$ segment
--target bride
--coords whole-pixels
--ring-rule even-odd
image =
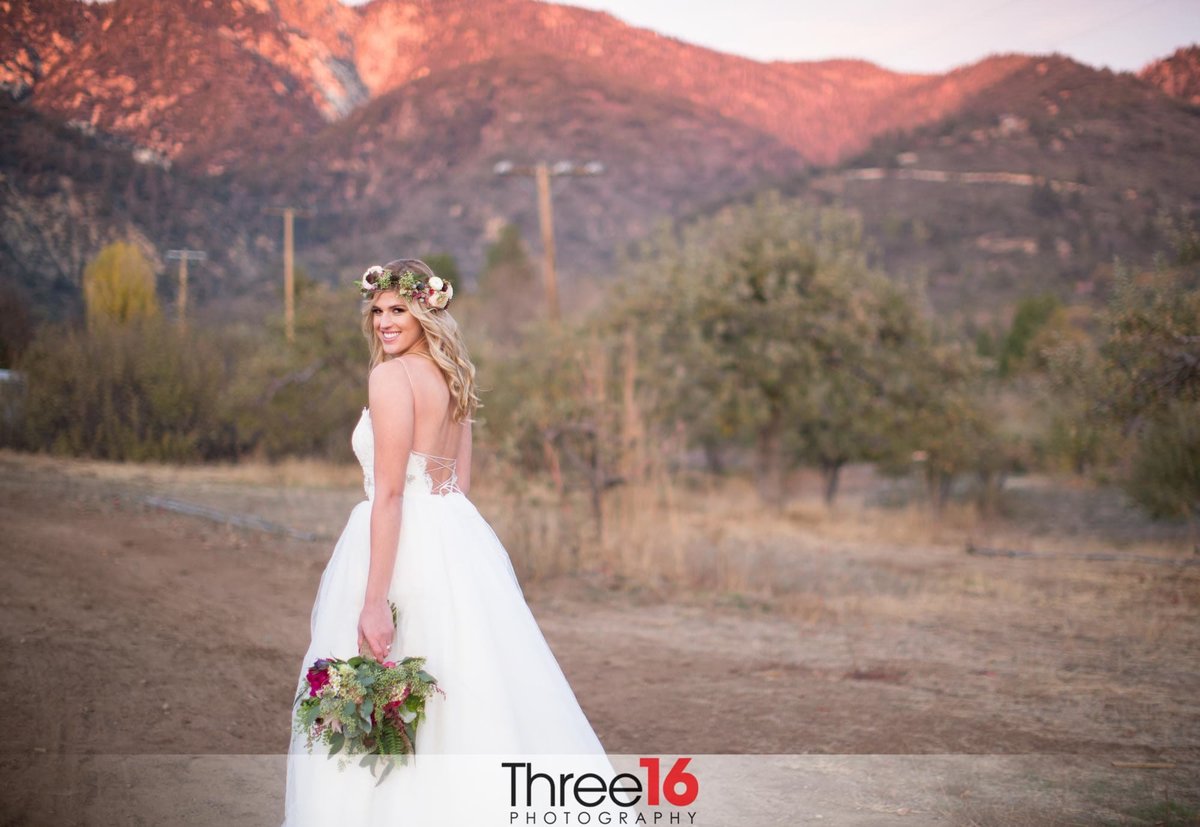
[[[311,640],[296,687],[303,687],[306,670],[317,658],[348,658],[362,652],[381,661],[419,655],[445,694],[431,697],[415,741],[415,759],[389,773],[381,784],[354,760],[343,767],[319,741],[309,753],[303,735],[293,731],[287,765],[284,827],[372,825],[507,824],[528,791],[517,791],[516,769],[504,767],[496,755],[540,769],[537,756],[546,756],[546,766],[583,766],[605,776],[612,772],[601,746],[527,606],[504,547],[467,497],[471,481],[471,417],[476,407],[475,372],[455,321],[446,309],[454,289],[418,259],[402,259],[367,271],[359,285],[364,297],[363,331],[370,343],[369,407],[364,409],[350,441],[363,470],[366,499],[354,508],[321,578],[311,617]],[[399,625],[394,625],[388,601],[399,607]]]

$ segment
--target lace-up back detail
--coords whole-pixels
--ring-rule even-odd
[[[415,486],[419,487],[423,492],[438,495],[462,493],[457,484],[456,460],[412,451],[408,466],[406,482],[406,491]]]
[[[411,450],[406,472],[405,494],[445,495],[462,492],[458,486],[456,459],[440,457]],[[369,501],[374,499],[374,443],[369,411],[365,406],[359,421],[353,432],[351,440],[353,450],[362,467],[364,476],[364,490]]]
[[[411,450],[406,470],[405,494],[447,495],[462,492],[458,485],[456,459]],[[353,450],[363,469],[364,477],[364,487],[368,500],[374,500],[374,438],[369,409],[364,407],[361,417],[352,434],[351,441]],[[412,388],[412,379],[407,366],[401,361],[402,365]]]

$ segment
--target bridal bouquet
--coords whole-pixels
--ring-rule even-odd
[[[328,745],[330,757],[343,751],[347,755],[364,754],[359,765],[370,766],[373,774],[381,756],[398,756],[401,764],[406,764],[408,755],[414,754],[416,729],[424,719],[426,700],[435,693],[442,693],[434,677],[423,670],[425,658],[407,657],[398,662],[377,660],[360,655],[345,660],[336,658],[318,659],[306,672],[307,687],[302,686],[295,702],[298,706],[295,721],[297,731],[306,735],[306,745],[310,752],[317,741]],[[380,782],[392,768],[393,761],[386,761]]]

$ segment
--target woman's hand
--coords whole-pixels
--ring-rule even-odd
[[[386,600],[367,601],[360,615],[358,630],[358,644],[361,653],[365,642],[371,654],[376,660],[382,662],[388,659],[395,634],[395,627],[391,610]]]

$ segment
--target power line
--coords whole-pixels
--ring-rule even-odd
[[[1007,0],[994,5],[983,11],[950,23],[924,36],[919,44],[914,44],[907,51],[900,53],[900,58],[905,58],[917,51],[925,44],[939,40],[969,24],[973,24],[990,17],[1000,11],[1028,0]]]
[[[1077,31],[1066,37],[1057,39],[1058,43],[1068,42],[1103,29],[1156,5],[1165,0],[1149,0],[1139,5],[1119,14],[1105,21]]]
[[[548,312],[552,322],[557,323],[560,314],[558,301],[552,202],[549,182],[551,177],[564,176],[594,176],[604,174],[604,165],[596,160],[583,164],[568,161],[560,161],[553,164],[543,161],[531,166],[519,166],[510,161],[503,160],[494,165],[493,172],[499,176],[518,176],[533,177],[537,185],[539,217],[543,248],[543,273]]]

